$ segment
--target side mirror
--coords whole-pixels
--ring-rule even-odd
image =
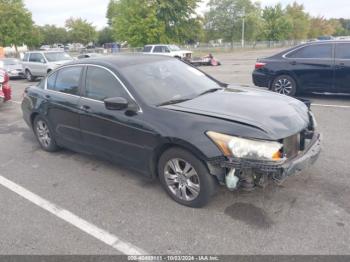
[[[123,110],[127,108],[128,108],[128,102],[125,98],[119,97],[115,97],[113,98],[109,98],[104,100],[105,106],[108,110]]]
[[[47,62],[42,58],[41,60],[40,58],[40,62],[44,64]]]
[[[109,98],[104,100],[105,106],[108,110],[113,110],[117,111],[126,110],[127,115],[131,115],[129,116],[136,114],[139,108],[138,107],[135,103],[129,103],[128,100],[122,97],[116,97],[112,98]]]

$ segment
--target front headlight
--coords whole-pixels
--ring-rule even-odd
[[[275,161],[282,160],[283,158],[281,150],[283,146],[281,143],[273,141],[268,141],[254,140],[236,137],[210,131],[206,133],[211,140],[215,143],[222,152],[226,157],[232,156],[238,158],[242,158],[256,160],[264,160]]]

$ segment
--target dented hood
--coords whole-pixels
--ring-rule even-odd
[[[285,138],[295,134],[301,131],[307,127],[309,123],[308,107],[300,101],[292,98],[267,91],[261,91],[254,88],[227,88],[227,89],[203,95],[191,100],[177,104],[164,106],[165,108],[173,110],[196,114],[222,119],[239,123],[245,125],[252,126],[265,132],[273,140]]]

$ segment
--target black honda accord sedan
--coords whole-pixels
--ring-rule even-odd
[[[320,152],[320,136],[315,130],[315,121],[313,115],[306,105],[295,99],[264,91],[259,91],[255,89],[232,87],[220,82],[191,66],[177,59],[160,56],[130,55],[117,56],[83,60],[64,65],[52,72],[36,86],[28,87],[25,91],[22,108],[25,121],[33,130],[42,148],[50,152],[62,147],[84,153],[93,154],[134,169],[151,178],[159,178],[165,190],[176,201],[189,207],[201,207],[207,203],[219,184],[225,185],[232,190],[239,188],[252,189],[273,180],[279,182],[305,168],[316,160]]]
[[[291,96],[297,95],[298,93],[311,92],[350,93],[350,41],[333,41],[317,41],[297,46],[267,58],[259,59],[256,64],[253,74],[253,81],[256,86],[267,87],[273,91],[283,94]]]

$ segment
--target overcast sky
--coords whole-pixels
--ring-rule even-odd
[[[105,18],[107,7],[109,0],[58,0],[54,1],[42,0],[25,0],[26,6],[33,14],[33,18],[36,24],[40,25],[49,24],[54,24],[59,26],[63,26],[66,19],[70,17],[81,17],[91,22],[99,29],[103,28],[106,24],[106,18]],[[324,16],[328,18],[333,17],[337,18],[341,17],[350,18],[350,0],[297,0],[298,3],[303,3],[307,11],[314,16]],[[294,1],[292,0],[260,0],[263,6],[268,5],[272,5],[280,2],[285,5]],[[199,9],[199,12],[204,12],[206,3],[203,3]]]

